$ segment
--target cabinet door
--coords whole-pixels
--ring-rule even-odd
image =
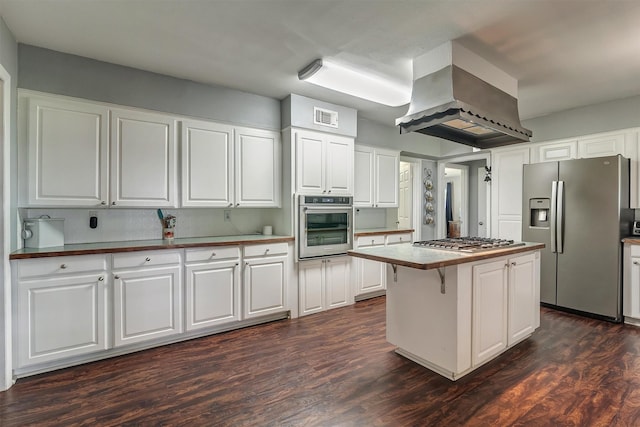
[[[177,190],[176,165],[175,121],[173,117],[135,111],[114,109],[111,113],[111,205],[123,207],[178,207],[176,197]]]
[[[224,324],[240,320],[240,292],[239,259],[231,261],[186,265],[186,330],[194,330]]]
[[[104,273],[23,281],[18,282],[18,363],[20,367],[108,349],[106,338],[106,283]]]
[[[272,258],[259,258],[247,260],[244,267],[243,288],[244,286],[244,318],[250,318],[282,312],[286,310],[286,257],[274,257]]]
[[[473,267],[472,297],[473,305],[472,314],[474,327],[472,331],[472,365],[477,366],[499,354],[507,347],[507,316],[508,290],[507,286],[508,278],[507,274],[508,266],[506,259],[479,265]]]
[[[299,315],[302,316],[318,312],[324,310],[325,292],[324,284],[325,280],[324,260],[313,260],[311,261],[300,261],[298,265],[299,291]]]
[[[374,160],[373,149],[369,147],[356,146],[354,153],[354,192],[353,203],[354,207],[374,207]]]
[[[331,135],[326,135],[326,174],[325,189],[327,194],[338,195],[352,195],[353,191],[354,142],[352,138],[342,137]]]
[[[399,199],[399,153],[393,151],[376,149],[375,152],[375,194],[374,198],[375,202],[375,207],[388,208],[397,208]]]
[[[492,154],[492,224],[491,229],[492,237],[520,241],[522,233],[522,187],[523,165],[529,163],[529,148],[519,148],[501,151],[495,150]]]
[[[624,315],[630,317],[637,319],[640,319],[640,257],[631,257],[626,268],[631,271],[626,276],[628,283],[625,283],[624,306]],[[631,246],[633,250],[635,247]]]
[[[531,149],[532,153],[532,162],[536,163],[543,162],[566,160],[577,158],[577,140],[570,140],[568,141],[559,141],[548,143],[541,143],[535,144]]]
[[[309,132],[297,131],[295,144],[296,156],[296,186],[298,193],[305,194],[321,194],[325,190],[324,186],[325,176],[325,154],[323,136]]]
[[[356,294],[359,295],[378,291],[386,290],[386,275],[385,264],[380,262],[357,258],[354,259],[356,271]]]
[[[535,260],[535,254],[529,254],[509,259],[509,310],[508,333],[508,345],[510,346],[527,337],[533,333],[535,329],[535,311],[539,309],[539,305],[536,301]]]
[[[349,257],[338,257],[336,258],[330,258],[325,260],[325,272],[326,306],[327,309],[335,308],[351,304],[353,301],[350,290],[350,267],[351,261]]]
[[[208,122],[194,121],[183,121],[181,132],[182,178],[182,207],[231,207],[234,203],[234,178],[233,167],[234,163],[233,136],[233,127]]]
[[[280,159],[280,135],[276,132],[242,128],[236,130],[235,136],[236,144],[235,168],[236,184],[236,206],[243,207],[278,207],[280,203],[281,174]]]
[[[609,156],[620,154],[625,155],[625,133],[615,133],[613,134],[609,134],[583,138],[578,138],[578,158],[587,158]]]
[[[28,136],[28,205],[33,206],[54,206],[77,207],[107,205],[108,168],[108,108],[98,105],[63,100],[34,97],[29,99]]]
[[[181,267],[163,267],[116,273],[114,275],[114,331],[115,345],[118,346],[150,340],[175,334],[182,332]]]

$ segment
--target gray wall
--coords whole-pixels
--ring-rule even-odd
[[[531,129],[533,133],[532,142],[538,142],[589,134],[609,131],[640,126],[640,95],[604,103],[596,104],[564,111],[523,121],[524,127]]]
[[[16,132],[17,126],[16,115],[17,111],[16,88],[18,77],[17,43],[4,21],[0,18],[0,63],[9,74],[11,78],[11,101],[10,120],[7,124],[10,128],[10,141],[3,141],[0,159],[0,164],[4,165],[4,155],[9,152],[11,168],[10,172],[11,178],[9,184],[10,194],[4,196],[5,200],[9,198],[11,206],[15,206],[17,198],[17,184],[15,168],[17,164],[17,145]],[[7,368],[11,367],[10,356],[12,352],[12,339],[10,327],[5,321],[10,315],[10,301],[5,301],[5,289],[12,286],[10,281],[5,281],[5,267],[7,263],[8,255],[2,248],[1,252],[3,257],[0,267],[0,277],[2,281],[2,292],[0,292],[0,391],[10,385],[10,376],[6,377]],[[0,230],[2,237],[3,248],[8,238],[11,247],[15,247],[16,235],[17,213],[15,209],[10,209],[10,218],[0,215],[2,226]],[[4,225],[6,221],[10,221],[10,236],[4,235]],[[0,170],[4,176],[4,169],[0,166]]]
[[[63,95],[148,109],[170,113],[272,130],[280,131],[280,101],[274,99],[224,87],[204,84],[86,58],[28,45],[20,44],[18,49],[19,69],[18,87],[22,88]]]
[[[293,127],[308,129],[339,134],[351,137],[356,137],[357,133],[357,110],[350,108],[328,103],[299,95],[291,94],[281,102],[281,107],[282,129]],[[338,128],[333,128],[328,126],[320,125],[314,123],[314,107],[330,110],[338,113]]]

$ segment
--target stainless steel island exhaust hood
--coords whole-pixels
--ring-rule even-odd
[[[486,149],[528,141],[533,132],[521,126],[519,117],[517,99],[511,95],[453,63],[458,56],[452,53],[444,57],[449,64],[414,80],[411,103],[405,116],[396,120],[396,125],[400,127],[400,133],[417,132],[438,137],[479,148]],[[502,78],[510,78],[500,71],[485,62],[480,74],[484,73],[490,75],[502,73]],[[473,64],[484,61],[472,55],[473,61],[460,60],[465,69],[473,68]],[[466,57],[473,54],[454,44],[455,52],[463,52]],[[433,58],[429,58],[427,69],[435,68]],[[419,68],[414,62],[414,76]],[[442,48],[436,58],[442,57]],[[446,48],[451,50],[452,45],[448,44]]]

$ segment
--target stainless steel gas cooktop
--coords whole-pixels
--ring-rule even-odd
[[[487,250],[525,245],[523,242],[516,242],[512,240],[488,238],[476,237],[463,237],[459,238],[449,238],[414,242],[413,246],[435,249],[474,253]]]

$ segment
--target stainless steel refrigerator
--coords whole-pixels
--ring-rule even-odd
[[[615,156],[524,165],[523,180],[523,240],[546,244],[541,256],[541,302],[548,305],[617,322],[622,320],[622,296],[621,239],[629,235],[634,215],[633,210],[629,208],[629,160],[619,155]]]

